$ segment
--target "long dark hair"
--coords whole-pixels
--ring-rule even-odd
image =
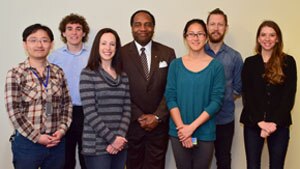
[[[86,68],[96,71],[98,70],[101,64],[101,61],[99,51],[99,46],[100,40],[103,34],[107,33],[111,33],[115,36],[116,40],[116,51],[114,56],[113,57],[112,61],[112,65],[111,65],[115,70],[117,74],[121,74],[122,71],[120,65],[120,52],[121,44],[119,36],[116,31],[110,28],[104,28],[100,30],[99,30],[95,37],[91,50],[91,51],[88,62]]]
[[[279,27],[275,22],[270,20],[265,20],[267,21],[262,22],[259,27],[257,31],[256,38],[256,43],[255,52],[259,54],[261,54],[262,50],[262,48],[258,41],[262,28],[267,27],[273,28],[276,33],[277,38],[278,42],[275,45],[273,49],[272,54],[269,60],[266,65],[266,69],[264,75],[263,75],[266,80],[267,81],[272,84],[280,84],[284,82],[285,75],[282,69],[284,65],[284,59],[286,55],[283,51],[283,40],[281,31]]]

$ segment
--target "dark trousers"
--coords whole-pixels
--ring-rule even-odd
[[[231,150],[234,133],[234,121],[230,122],[230,123],[222,125],[216,125],[216,139],[214,143],[215,145],[215,155],[216,159],[217,169],[231,169]]]
[[[70,127],[66,134],[66,140],[65,159],[65,164],[64,169],[74,169],[76,165],[76,147],[78,144],[78,147],[79,161],[82,169],[86,169],[86,168],[83,155],[81,155],[82,145],[82,141],[83,121],[84,117],[83,114],[83,110],[82,106],[73,106],[72,118],[72,122]]]
[[[268,137],[266,138],[267,142],[269,154],[269,158],[270,162],[269,163],[270,169],[283,169],[289,141],[290,136],[289,135],[289,128],[285,127],[277,127],[277,130]],[[264,138],[260,137],[261,128],[257,127],[252,127],[244,126],[244,141],[246,154],[247,164],[247,169],[260,169],[261,167],[261,156],[265,140]]]
[[[165,165],[165,157],[167,149],[168,143],[168,124],[164,122],[160,123],[153,131],[148,132],[141,128],[138,122],[135,121],[130,124],[127,136],[128,140],[128,152],[126,166],[127,169],[164,169]]]
[[[200,141],[199,139],[197,144],[191,148],[184,148],[178,138],[172,137],[170,137],[173,152],[176,164],[177,169],[209,169],[211,164],[212,158],[213,157],[214,145],[213,141]]]

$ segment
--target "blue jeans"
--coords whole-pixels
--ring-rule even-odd
[[[215,155],[216,159],[217,169],[231,169],[231,150],[234,133],[234,121],[231,122],[223,125],[216,125],[216,139],[214,143],[215,147]]]
[[[124,169],[125,167],[125,163],[127,155],[127,150],[123,150],[115,155],[106,154],[102,155],[98,155],[92,156],[84,155],[85,162],[87,169]]]
[[[270,162],[269,163],[270,169],[283,169],[289,141],[290,136],[289,135],[289,128],[285,127],[277,127],[277,130],[268,137],[266,138],[267,142]],[[261,167],[261,156],[264,144],[265,138],[264,140],[261,136],[260,138],[260,133],[261,129],[258,127],[252,127],[244,126],[244,141],[246,154],[247,164],[247,169],[260,169]]]
[[[17,132],[13,140],[12,140],[13,164],[15,169],[38,169],[39,167],[42,169],[62,169],[64,165],[65,159],[65,154],[64,156],[65,148],[65,142],[63,137],[61,141],[57,146],[50,148],[48,148],[43,145],[36,143],[34,143],[28,139]]]

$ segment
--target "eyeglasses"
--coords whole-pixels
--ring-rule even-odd
[[[186,34],[186,37],[191,38],[196,37],[200,38],[201,37],[206,37],[206,33],[200,32],[196,33],[192,32],[190,32]]]
[[[47,38],[41,39],[31,38],[33,39],[28,39],[27,42],[34,44],[40,43],[44,44],[48,44],[52,41],[49,39],[45,39]]]

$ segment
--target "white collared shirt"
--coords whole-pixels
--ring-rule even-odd
[[[147,61],[148,69],[150,70],[148,70],[150,73],[151,61],[151,55],[152,41],[149,42],[146,46],[142,46],[138,43],[135,41],[134,41],[138,51],[139,55],[141,55],[141,48],[144,47],[145,49],[145,53],[147,57]]]

